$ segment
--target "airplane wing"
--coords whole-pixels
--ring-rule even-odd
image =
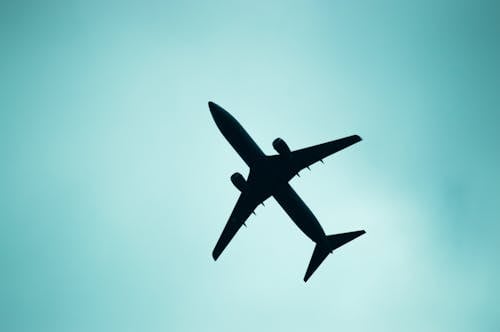
[[[236,233],[241,227],[245,222],[250,215],[255,209],[262,201],[258,199],[255,195],[253,195],[251,190],[246,190],[241,193],[232,212],[216,245],[212,253],[214,260],[216,260],[232,239]]]
[[[321,160],[326,157],[360,141],[361,141],[361,137],[357,135],[354,135],[328,142],[305,148],[293,151],[291,153],[290,164],[292,174],[297,174],[301,170]]]

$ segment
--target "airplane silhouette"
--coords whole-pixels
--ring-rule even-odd
[[[288,182],[303,169],[319,161],[323,162],[324,158],[362,140],[357,134],[347,137],[302,149],[291,151],[283,139],[277,137],[272,144],[278,155],[267,156],[263,152],[235,118],[225,110],[213,102],[209,102],[208,105],[213,118],[217,126],[223,135],[249,167],[250,171],[247,180],[239,173],[234,173],[230,178],[235,187],[241,192],[234,208],[212,253],[214,260],[218,258],[240,228],[254,211],[257,206],[272,195],[302,232],[306,234],[316,244],[304,278],[305,283],[327,256],[337,248],[364,234],[364,230],[331,235],[326,235],[319,222],[307,206],[297,194]]]

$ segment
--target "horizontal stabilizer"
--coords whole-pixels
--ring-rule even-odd
[[[328,242],[332,251],[345,244],[366,233],[365,232],[364,230],[359,230],[361,231],[358,231],[343,233],[333,235],[329,235],[327,236]]]
[[[332,235],[327,236],[327,242],[329,247],[327,248],[321,245],[317,244],[314,250],[305,275],[304,280],[306,282],[328,255],[330,253],[334,250],[349,242],[365,233],[364,229],[359,231],[357,231]]]

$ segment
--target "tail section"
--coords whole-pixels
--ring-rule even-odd
[[[334,250],[358,237],[365,233],[364,229],[360,231],[357,231],[332,235],[328,235],[327,238],[328,248],[325,248],[324,246],[317,244],[314,250],[310,261],[305,275],[304,280],[306,282],[328,255],[330,253]]]

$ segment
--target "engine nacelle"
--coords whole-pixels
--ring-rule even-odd
[[[236,188],[241,192],[245,190],[247,186],[247,183],[243,176],[239,173],[237,172],[233,174],[232,174],[230,178],[231,181]]]
[[[287,158],[290,156],[291,152],[290,148],[288,146],[284,140],[280,138],[276,138],[273,142],[272,145],[275,150],[283,157]]]

